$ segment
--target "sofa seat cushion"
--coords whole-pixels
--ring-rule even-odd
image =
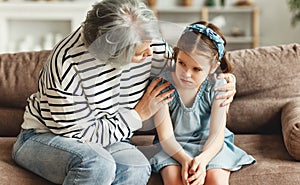
[[[235,135],[235,144],[244,150],[255,158],[257,162],[254,165],[242,168],[242,169],[236,172],[233,172],[230,178],[230,184],[246,185],[251,184],[267,185],[274,184],[281,184],[298,185],[300,181],[300,162],[295,161],[288,153],[284,145],[282,135],[278,134],[279,135]]]
[[[298,185],[300,181],[300,162],[293,160],[284,147],[283,140],[281,135],[235,135],[235,144],[253,156],[257,161],[257,163],[251,166],[247,166],[238,171],[231,174],[230,181],[230,185],[240,185],[257,184],[261,185],[280,184]],[[9,138],[2,137],[0,140],[0,184],[8,184],[15,185],[19,184],[26,185],[35,185],[39,184],[48,185],[53,184],[16,165],[11,156],[11,152],[14,139],[13,137]],[[153,136],[134,136],[131,141],[139,146],[137,147],[149,158],[158,150],[155,146],[151,144],[153,140]],[[148,185],[162,185],[161,179],[159,175],[153,173],[149,181]]]
[[[0,140],[0,184],[7,185],[53,185],[53,184],[30,172],[29,171],[19,167],[12,159],[11,154],[13,143],[15,139],[14,137],[1,137]]]
[[[244,150],[249,154],[253,156],[256,160],[256,164],[244,167],[240,170],[231,174],[230,181],[230,185],[240,185],[257,184],[261,185],[280,184],[298,185],[300,181],[300,162],[295,161],[288,153],[284,145],[282,136],[280,134],[276,135],[254,135],[248,134],[250,135],[237,134],[235,137],[235,144]],[[138,147],[148,158],[154,155],[158,150],[156,146],[151,145],[154,136],[134,136],[132,140]],[[162,183],[157,183],[159,179],[154,173],[152,178],[156,178],[156,184],[154,185],[162,185]]]

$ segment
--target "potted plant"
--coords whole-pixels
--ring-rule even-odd
[[[291,24],[294,26],[296,26],[297,22],[300,21],[300,0],[289,0],[288,2],[290,10],[292,13],[292,17]]]

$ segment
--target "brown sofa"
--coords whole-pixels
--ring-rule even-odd
[[[235,143],[257,159],[257,163],[232,173],[230,180],[230,185],[300,185],[300,68],[300,44],[289,44],[287,45],[273,46],[233,51],[226,53],[234,65],[234,73],[237,79],[237,92],[234,101],[230,107],[227,125],[235,134]],[[47,185],[51,183],[16,165],[11,157],[12,144],[19,131],[27,96],[36,91],[39,72],[50,51],[41,51],[0,55],[0,185]],[[131,139],[144,152],[147,157],[151,157],[155,152],[156,147],[151,144],[153,137],[153,127],[149,123]],[[162,185],[159,174],[152,174],[148,184],[155,185]]]

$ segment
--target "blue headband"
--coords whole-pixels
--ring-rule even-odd
[[[193,31],[198,33],[198,32],[203,34],[210,38],[217,48],[218,50],[219,56],[219,60],[223,57],[224,53],[224,40],[215,32],[212,29],[205,26],[201,24],[193,24],[186,27],[183,33],[186,33],[188,31]]]

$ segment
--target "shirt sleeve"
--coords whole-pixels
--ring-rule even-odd
[[[169,70],[172,65],[172,59],[173,51],[171,47],[163,40],[154,40],[151,45],[153,52],[152,63],[151,72],[151,76],[156,76],[160,75],[163,71],[168,70]]]

